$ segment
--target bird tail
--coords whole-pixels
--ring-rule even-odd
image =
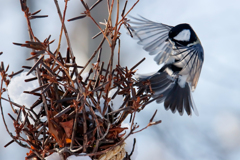
[[[149,75],[137,75],[136,79],[137,79],[139,84],[143,84],[143,82],[149,80],[151,85],[151,87],[147,86],[147,91],[148,93],[151,89],[153,92],[153,98],[156,98],[156,103],[160,103],[164,102],[164,106],[166,110],[171,110],[174,114],[177,110],[181,116],[182,115],[183,115],[185,109],[188,115],[192,115],[192,109],[197,116],[198,116],[198,112],[196,107],[195,106],[191,93],[188,83],[185,83],[185,86],[183,87],[178,84],[178,79],[174,78],[170,76],[165,72],[159,72]]]
[[[183,88],[179,85],[177,81],[176,82],[170,90],[166,96],[166,97],[164,101],[164,105],[166,110],[171,109],[172,112],[175,113],[177,109],[180,115],[183,115],[184,110],[186,111],[188,115],[192,115],[192,109],[196,115],[198,116],[198,112],[196,107],[195,106],[190,89],[189,84],[187,83],[185,83],[185,85]]]

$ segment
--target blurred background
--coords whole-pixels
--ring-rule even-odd
[[[136,116],[140,128],[145,126],[148,122],[155,110],[159,109],[155,119],[162,120],[161,124],[151,127],[144,131],[136,135],[137,141],[137,160],[143,160],[147,159],[156,160],[186,160],[190,159],[199,160],[240,160],[240,68],[239,64],[240,56],[239,50],[240,24],[239,18],[240,12],[240,2],[235,0],[203,0],[199,1],[195,0],[180,0],[182,1],[170,0],[166,1],[162,0],[155,1],[141,0],[130,15],[134,16],[141,15],[153,21],[160,22],[173,26],[182,23],[189,23],[194,29],[200,39],[205,51],[205,59],[199,82],[196,90],[193,94],[194,100],[199,112],[199,117],[193,116],[189,117],[185,114],[180,117],[178,113],[173,114],[169,111],[165,111],[163,105],[158,105],[154,102],[146,107],[146,109]],[[26,62],[25,58],[29,57],[30,50],[17,46],[13,45],[12,42],[24,43],[28,38],[26,21],[19,2],[12,0],[0,0],[1,7],[0,14],[0,51],[4,52],[0,57],[0,61],[4,61],[5,65],[10,64],[10,71],[19,71],[23,65],[29,65],[33,62]],[[91,56],[103,37],[101,36],[94,40],[90,39],[99,31],[92,21],[85,19],[66,23],[75,56],[79,65],[84,65],[88,58]],[[51,47],[53,51],[56,48],[59,36],[61,24],[53,1],[45,0],[28,2],[31,12],[41,9],[40,15],[49,15],[48,18],[32,20],[32,24],[35,35],[42,41],[51,34],[52,38],[56,40]],[[130,67],[146,56],[146,60],[138,67],[138,73],[147,73],[157,71],[159,67],[148,54],[137,43],[126,34],[126,29],[122,27],[121,52],[121,65]],[[20,147],[14,143],[6,148],[2,147],[11,140],[4,127],[1,119],[0,121],[0,128],[1,132],[0,145],[0,159],[7,160],[23,160],[26,155],[27,150]],[[77,16],[84,10],[80,1],[69,1],[66,18],[69,19]],[[106,0],[104,0],[94,10],[93,16],[97,22],[104,22],[107,16]],[[11,111],[8,103],[3,103],[5,114],[8,121],[8,125],[13,133],[12,121],[8,118],[6,114]],[[61,50],[62,54],[66,52],[66,42],[63,41]],[[107,58],[109,54],[109,50],[107,46],[103,53]],[[63,12],[64,3],[63,0],[58,2]],[[128,10],[135,1],[131,0],[128,4]],[[90,5],[93,4],[96,0],[85,1]]]

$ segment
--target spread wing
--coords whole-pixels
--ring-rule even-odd
[[[198,81],[201,71],[204,59],[204,52],[202,46],[200,42],[197,43],[191,46],[182,46],[177,48],[176,50],[178,50],[175,55],[171,55],[180,61],[175,62],[174,65],[181,68],[183,69],[178,73],[181,75],[188,75],[187,82],[189,82],[191,86],[191,90],[194,91],[198,82]]]
[[[168,34],[172,27],[161,23],[157,23],[149,20],[143,17],[137,18],[131,17],[131,18],[136,21],[130,21],[129,23],[131,24],[130,28],[132,32],[133,36],[133,38],[138,39],[138,44],[143,45],[143,49],[149,52],[150,55],[156,55],[154,59],[155,60],[157,64],[161,64],[165,62],[171,54],[172,52],[172,45],[168,40]]]

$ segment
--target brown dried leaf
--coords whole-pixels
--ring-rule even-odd
[[[72,132],[73,122],[73,118],[72,120],[65,122],[60,122],[60,124],[63,128],[66,134],[67,138],[71,138]]]
[[[55,124],[50,121],[48,123],[49,133],[53,136],[60,147],[63,147],[64,145],[65,140],[64,131],[60,127],[55,125]],[[54,117],[50,115],[52,114],[51,113],[53,112],[49,111],[48,112],[51,117]]]

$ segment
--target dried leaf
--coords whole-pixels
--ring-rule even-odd
[[[64,131],[62,130],[63,129],[57,126],[53,123],[51,122],[53,121],[49,121],[48,123],[49,133],[53,136],[60,147],[63,147],[64,145],[65,140],[63,139],[65,139],[64,136]],[[52,112],[50,111],[48,111],[48,112],[50,116]],[[51,117],[53,117],[52,115]]]
[[[71,138],[72,132],[73,122],[73,118],[72,120],[65,122],[60,122],[60,125],[63,127],[66,134],[67,138]]]

